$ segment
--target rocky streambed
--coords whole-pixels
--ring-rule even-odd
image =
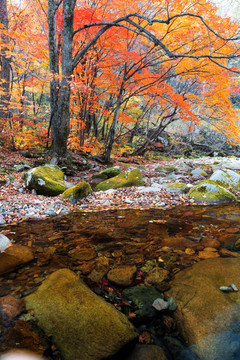
[[[12,349],[30,350],[46,358],[70,360],[107,359],[105,358],[134,360],[149,359],[201,359],[206,360],[229,359],[239,359],[240,349],[239,305],[240,301],[239,291],[223,292],[218,288],[232,284],[240,289],[240,206],[236,203],[206,207],[183,207],[170,210],[118,210],[70,214],[63,217],[50,218],[44,221],[26,222],[1,228],[14,244],[0,255],[0,354]]]

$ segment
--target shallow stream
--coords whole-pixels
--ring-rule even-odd
[[[171,277],[183,269],[201,260],[198,256],[199,252],[219,240],[220,246],[217,251],[223,248],[236,251],[240,250],[235,244],[240,238],[240,205],[235,203],[215,206],[201,207],[186,207],[169,210],[123,210],[73,213],[62,217],[50,218],[44,221],[28,221],[3,227],[4,232],[14,243],[31,247],[35,257],[33,262],[11,272],[1,276],[0,296],[12,295],[22,298],[36,290],[49,273],[65,267],[79,273],[93,290],[106,298],[106,300],[116,304],[116,296],[110,292],[121,293],[121,289],[114,287],[114,291],[110,290],[112,284],[104,283],[104,279],[94,279],[91,275],[99,259],[109,258],[109,269],[124,264],[135,264],[139,270],[133,285],[143,283],[146,270],[143,266],[155,259],[159,264],[170,272]],[[2,327],[2,339],[0,347],[0,352],[11,348],[22,347],[37,351],[48,347],[41,338],[32,337],[32,330],[26,326],[23,330],[18,329],[25,326],[23,320],[7,324],[3,322]],[[61,358],[51,345],[51,351],[50,358],[59,359]]]

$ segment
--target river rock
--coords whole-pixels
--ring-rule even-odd
[[[17,245],[13,245],[0,254],[0,275],[11,271],[22,265],[27,263],[33,260],[33,254],[31,249],[25,246]]]
[[[161,347],[154,345],[140,345],[138,343],[130,354],[126,359],[127,360],[166,360],[168,359],[164,351]]]
[[[11,246],[11,241],[4,235],[0,233],[0,253],[4,251],[10,246]]]
[[[103,179],[103,180],[112,178],[120,174],[121,173],[120,168],[119,166],[114,166],[116,167],[111,167],[106,169],[102,171],[98,174],[92,176],[92,179],[98,178]]]
[[[184,194],[188,192],[189,190],[189,189],[187,185],[188,184],[175,182],[171,182],[169,183],[161,184],[160,187],[165,190],[173,193]]]
[[[189,192],[189,196],[199,202],[216,203],[227,201],[230,201],[237,200],[237,197],[229,191],[215,182],[211,180],[204,180],[192,187]]]
[[[190,176],[198,176],[196,177],[200,176],[203,177],[207,177],[207,175],[206,170],[205,172],[202,168],[198,167],[198,168],[193,169],[190,174],[192,175]]]
[[[65,192],[64,173],[56,166],[44,165],[46,166],[42,166],[34,168],[25,173],[23,177],[24,177],[26,187],[30,190],[35,190],[38,195],[55,196]]]
[[[227,170],[217,170],[211,175],[210,180],[214,181],[215,182],[224,187],[230,187],[239,190],[240,188],[240,175],[236,172],[229,169],[225,169]]]
[[[133,326],[128,320],[125,315],[116,310],[116,308],[95,294],[71,271],[67,269],[61,269],[51,274],[43,283],[36,292],[25,298],[26,306],[27,310],[34,309],[34,315],[38,321],[38,325],[43,329],[46,334],[51,334],[55,344],[59,349],[64,360],[98,360],[107,358],[117,353],[120,349],[138,338],[138,334]]]
[[[132,321],[138,324],[150,321],[159,314],[158,313],[152,306],[152,303],[158,298],[163,298],[163,296],[159,291],[152,287],[148,286],[134,286],[123,291],[123,295],[132,301],[136,304],[138,308],[135,312],[136,316],[134,320]]]
[[[128,170],[123,173],[108,180],[104,181],[100,183],[96,186],[95,191],[105,191],[109,189],[114,189],[133,186],[144,185],[144,181],[142,177],[141,173],[139,169],[134,169],[132,170]]]
[[[6,295],[8,296],[0,297],[0,313],[2,313],[2,312],[7,315],[8,319],[12,320],[13,319],[23,310],[23,302],[20,300],[11,295]]]
[[[69,256],[80,261],[87,261],[91,260],[95,258],[97,254],[95,250],[94,249],[89,247],[88,249],[87,247],[85,248],[75,249],[71,250],[68,252],[68,256]]]
[[[240,331],[239,327],[240,305],[240,292],[224,293],[219,290],[219,287],[233,283],[240,289],[240,258],[217,258],[202,261],[194,265],[191,269],[186,269],[175,275],[175,279],[171,282],[171,288],[166,294],[167,296],[174,297],[178,306],[175,315],[179,328],[181,334],[185,340],[197,354],[201,360],[217,360],[222,359],[227,360],[240,358]]]
[[[145,283],[148,284],[150,284],[157,288],[161,289],[161,285],[163,281],[165,281],[168,277],[170,272],[162,268],[156,267],[150,271],[145,279]]]
[[[124,287],[130,286],[133,280],[135,275],[136,275],[137,269],[135,265],[123,265],[121,266],[120,266],[110,270],[107,275],[108,280],[119,286]]]
[[[91,281],[98,283],[100,282],[107,273],[109,269],[110,263],[110,258],[103,256],[102,256],[97,259],[94,269],[91,272],[88,277]]]
[[[207,259],[211,258],[218,257],[220,256],[218,252],[217,253],[217,249],[209,247],[206,247],[203,251],[199,251],[198,256],[201,259]]]
[[[64,199],[69,199],[72,203],[76,203],[79,200],[85,197],[91,193],[92,191],[92,189],[90,185],[86,182],[81,182],[71,187],[63,192],[61,196]]]

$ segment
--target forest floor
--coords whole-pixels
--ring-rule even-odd
[[[23,164],[27,164],[33,168],[36,159],[26,158],[19,152],[1,151],[0,179],[7,179],[6,184],[0,186],[0,225],[14,223],[28,219],[31,220],[39,220],[51,216],[63,215],[73,211],[92,211],[129,208],[141,209],[156,208],[168,209],[181,205],[193,205],[194,201],[186,194],[178,194],[154,187],[155,185],[170,182],[184,182],[190,187],[204,178],[201,176],[192,176],[191,171],[199,167],[203,168],[207,173],[211,174],[211,166],[219,159],[215,158],[207,157],[195,159],[162,159],[149,160],[141,157],[133,158],[114,158],[112,162],[114,166],[118,165],[123,172],[130,167],[140,167],[145,183],[145,187],[138,187],[124,188],[102,192],[94,192],[78,202],[77,204],[72,204],[67,200],[62,199],[60,195],[55,197],[49,197],[37,195],[32,191],[26,189],[24,181],[22,177],[25,171],[17,171],[17,166]],[[107,167],[91,160],[88,160],[87,170],[75,172],[73,176],[67,176],[66,181],[73,185],[82,181],[87,181],[91,183],[91,177]],[[167,168],[167,170],[159,171],[154,170],[158,167]],[[7,174],[1,175],[5,170]],[[81,162],[80,156],[78,161]]]

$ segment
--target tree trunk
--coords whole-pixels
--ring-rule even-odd
[[[113,146],[114,143],[117,126],[120,109],[122,101],[122,97],[124,90],[125,76],[125,72],[123,78],[123,79],[119,90],[116,107],[114,114],[113,123],[112,123],[109,135],[109,139],[108,144],[106,148],[104,156],[104,160],[105,162],[109,162],[110,161],[111,153]],[[125,71],[126,73],[126,68]]]
[[[73,24],[74,16],[75,0],[64,0],[63,3],[64,25],[63,34],[62,59],[62,78],[56,106],[56,98],[51,101],[52,110],[51,119],[52,150],[53,155],[51,163],[57,163],[65,160],[67,156],[67,142],[69,133],[70,111],[70,88],[71,76],[73,72],[72,59],[73,35]],[[54,87],[51,97],[56,95],[55,89]]]
[[[1,51],[1,74],[0,76],[2,81],[1,83],[1,87],[4,93],[5,94],[1,95],[0,102],[0,117],[8,119],[8,107],[10,99],[10,69],[11,71],[10,64],[10,59],[5,56],[5,53],[7,49],[7,45],[6,47],[2,46]],[[5,0],[0,0],[0,23],[4,25],[5,29],[8,30],[8,22],[7,1]],[[0,39],[6,44],[10,41],[9,40],[8,36],[3,34]]]

